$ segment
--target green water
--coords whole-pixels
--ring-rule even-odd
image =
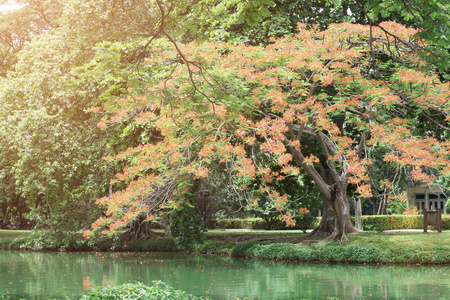
[[[75,300],[82,294],[97,286],[115,285],[138,281],[149,283],[153,280],[161,280],[176,288],[198,295],[207,295],[213,299],[233,299],[246,297],[250,299],[324,299],[331,296],[348,299],[359,297],[366,299],[431,299],[450,298],[450,266],[397,266],[357,265],[303,264],[240,260],[218,257],[209,257],[172,253],[49,253],[18,251],[0,251],[0,293],[16,297],[24,297],[28,299],[46,299],[50,297],[66,299],[66,295]]]

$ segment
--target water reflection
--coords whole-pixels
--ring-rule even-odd
[[[333,296],[345,299],[354,299],[359,296],[368,299],[436,299],[450,296],[450,266],[402,266],[299,264],[259,261],[235,260],[229,258],[194,256],[177,253],[47,253],[16,251],[0,251],[0,292],[16,297],[24,297],[28,299],[59,298],[71,297],[75,299],[83,293],[97,286],[117,285],[122,283],[140,281],[148,284],[153,280],[161,280],[175,287],[197,295],[205,295],[206,290],[212,299],[235,299],[236,297],[252,299],[322,299]]]

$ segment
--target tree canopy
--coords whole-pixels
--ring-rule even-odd
[[[134,94],[131,89],[128,96],[106,104],[106,114],[99,127],[125,119],[152,127],[159,137],[158,141],[131,148],[107,160],[127,160],[128,164],[112,183],[119,181],[127,181],[128,187],[108,197],[100,199],[99,203],[108,207],[107,215],[95,222],[95,227],[107,224],[113,231],[145,211],[150,219],[162,209],[179,205],[188,193],[193,181],[208,177],[210,165],[214,162],[220,162],[236,176],[251,181],[259,177],[264,182],[280,179],[306,171],[332,205],[338,221],[333,237],[342,237],[354,230],[350,220],[346,190],[350,183],[363,198],[372,196],[367,169],[373,162],[367,155],[370,147],[385,145],[390,150],[384,157],[385,162],[407,166],[416,181],[429,182],[435,179],[425,171],[430,168],[441,170],[445,176],[449,175],[449,143],[436,138],[416,136],[406,113],[419,114],[424,111],[443,114],[446,122],[450,121],[448,100],[450,84],[441,82],[438,76],[420,58],[420,44],[425,42],[415,38],[417,30],[392,22],[383,22],[380,28],[348,23],[334,24],[324,31],[316,27],[308,29],[302,23],[296,36],[273,39],[270,45],[262,47],[215,42],[191,43],[174,47],[152,47],[145,64],[150,65],[155,81],[149,84],[145,93]],[[255,149],[276,157],[282,171],[276,172],[259,165],[253,154]],[[268,185],[259,189],[278,204],[278,210],[283,213],[287,195],[279,194]],[[283,217],[287,223],[292,222],[292,216],[287,212]],[[386,29],[396,36],[386,34]]]

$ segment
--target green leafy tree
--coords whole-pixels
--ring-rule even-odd
[[[189,18],[186,22],[185,27],[191,30],[185,35],[199,39],[229,41],[236,44],[243,43],[254,45],[267,45],[271,37],[294,35],[297,30],[297,23],[311,24],[320,24],[322,28],[326,28],[329,24],[344,22],[362,22],[362,15],[357,13],[359,9],[354,1],[343,1],[333,6],[328,5],[327,1],[315,0],[302,1],[274,0],[243,1],[229,0],[224,1],[210,0],[205,0],[195,4],[188,12]]]
[[[26,199],[32,217],[43,226],[84,227],[98,217],[99,209],[94,205],[95,199],[108,193],[109,180],[115,168],[101,159],[108,151],[107,144],[110,138],[96,127],[99,116],[86,110],[97,102],[97,98],[105,89],[100,85],[94,86],[79,81],[72,69],[88,62],[93,56],[96,43],[108,40],[129,40],[137,36],[148,35],[153,22],[149,13],[144,8],[146,3],[119,3],[115,6],[115,1],[71,1],[66,4],[64,12],[56,22],[57,26],[50,26],[44,33],[36,34],[33,40],[19,51],[14,69],[2,82],[0,101],[3,109],[0,113],[0,121],[5,145],[1,154],[2,160],[2,170],[5,180],[1,184],[11,192],[12,187],[10,183],[13,177],[15,193]],[[36,1],[25,7],[31,9],[44,2]]]
[[[13,70],[13,67],[17,61],[17,54],[24,46],[26,42],[30,42],[32,38],[46,31],[59,25],[58,20],[62,13],[65,1],[53,0],[22,0],[15,3],[23,6],[19,9],[0,14],[0,76],[5,77],[8,71]]]
[[[362,1],[356,1],[360,11],[364,16],[365,22],[371,26],[378,27],[384,30],[386,34],[395,37],[396,33],[385,29],[379,23],[387,20],[394,20],[400,23],[420,29],[415,36],[429,42],[421,45],[427,49],[421,53],[422,59],[435,66],[444,78],[449,79],[448,73],[450,69],[450,40],[448,37],[450,33],[450,3],[445,0],[436,0],[428,1],[418,0],[406,1],[390,0],[386,1],[382,0],[366,0]],[[330,2],[336,6],[341,6],[341,1],[330,0]]]

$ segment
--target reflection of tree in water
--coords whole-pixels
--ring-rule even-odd
[[[110,260],[104,260],[94,253],[55,253],[16,251],[4,251],[0,256],[5,263],[0,264],[2,268],[10,269],[12,276],[18,284],[13,287],[7,292],[12,295],[16,294],[20,295],[24,294],[33,295],[38,299],[45,297],[56,297],[61,298],[67,296],[79,296],[86,286],[87,278],[89,278],[89,290],[93,287],[101,285],[117,285],[117,282],[110,280],[103,280],[102,275],[114,272],[114,263]],[[4,286],[5,276],[0,277],[0,288]],[[0,274],[9,274],[0,268]],[[32,299],[34,296],[27,296],[26,299]]]
[[[63,298],[67,295],[76,298],[88,288],[104,285],[113,285],[137,281],[149,283],[153,280],[161,280],[179,289],[202,296],[207,291],[212,299],[232,299],[236,297],[254,299],[296,299],[300,298],[321,299],[334,296],[344,299],[353,299],[357,296],[378,298],[387,297],[391,299],[399,299],[422,295],[438,298],[450,294],[450,266],[402,266],[303,264],[286,263],[269,261],[256,261],[216,257],[194,256],[178,253],[161,254],[157,253],[51,253],[16,251],[2,251],[0,257],[0,290],[12,294],[23,295],[27,299],[35,298],[52,297]]]
[[[262,294],[261,299],[269,299],[255,286],[262,287],[269,285],[276,286],[280,280],[280,286],[289,285],[290,281],[297,283],[293,288],[289,287],[285,290],[297,290],[297,296],[317,298],[336,297],[344,299],[353,299],[357,297],[366,297],[371,296],[380,298],[387,297],[391,299],[402,299],[409,296],[416,296],[420,295],[429,296],[434,295],[438,297],[450,294],[450,281],[448,280],[450,268],[446,266],[410,266],[344,265],[314,264],[281,264],[277,262],[249,262],[261,273],[267,274],[273,272],[269,281],[267,277],[254,276],[246,280],[246,286],[254,286],[258,294]],[[272,265],[277,264],[285,267],[276,267],[285,275],[277,278],[273,271]]]

